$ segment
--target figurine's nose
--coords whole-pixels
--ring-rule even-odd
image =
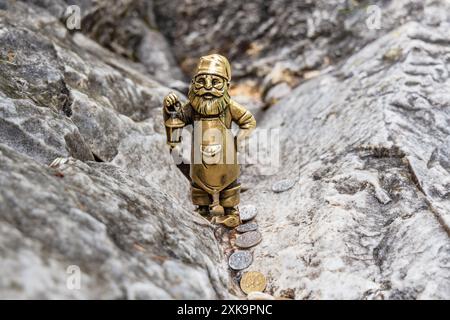
[[[205,82],[205,89],[210,90],[212,89],[212,79],[210,77],[206,77]]]

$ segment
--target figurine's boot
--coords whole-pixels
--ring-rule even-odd
[[[192,184],[191,189],[192,203],[200,208],[201,207],[205,207],[209,210],[209,206],[211,202],[210,197],[210,195],[205,191],[194,184]]]
[[[221,223],[228,227],[232,228],[238,226],[241,222],[237,206],[240,200],[240,190],[241,186],[236,180],[226,188],[220,193],[220,204],[224,207],[225,215],[219,223]]]
[[[236,227],[241,224],[241,222],[238,209],[233,207],[227,207],[229,208],[224,208],[225,210],[225,215],[224,220],[222,223],[228,227],[232,228]]]
[[[220,204],[225,208],[229,208],[228,211],[230,214],[235,212],[240,201],[240,191],[241,187],[239,183],[236,181],[232,183],[226,188],[220,192]],[[230,210],[233,209],[235,210]]]
[[[220,203],[219,193],[216,193],[212,195],[213,200],[209,208],[210,213],[214,216],[223,216],[224,214],[224,209],[222,205]]]
[[[232,228],[236,227],[241,224],[239,213],[237,209],[235,208],[224,208],[225,212],[225,216],[221,216],[213,217],[213,218],[212,222],[218,224],[222,224],[226,226],[227,227]]]
[[[204,190],[199,188],[196,184],[192,183],[192,200],[193,204],[198,206],[197,210],[200,214],[204,213],[207,215],[212,215],[213,217],[218,216],[224,216],[224,208],[220,204],[220,197],[219,192],[212,196]],[[211,200],[212,197],[212,202]]]

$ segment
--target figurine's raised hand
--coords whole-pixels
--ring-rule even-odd
[[[178,103],[179,105],[179,100],[176,94],[172,92],[171,91],[164,99],[164,106],[167,112],[172,112],[176,111],[176,107]]]

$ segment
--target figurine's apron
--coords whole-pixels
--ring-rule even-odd
[[[234,137],[231,131],[231,114],[228,107],[222,114],[214,117],[204,117],[197,114],[194,118],[194,124],[193,145],[192,149],[190,174],[193,182],[212,195],[216,194],[224,189],[238,178],[240,172],[240,168],[237,161],[237,155]]]

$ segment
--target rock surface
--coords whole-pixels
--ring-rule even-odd
[[[175,55],[185,71],[191,71],[199,55],[211,51],[225,52],[233,61],[233,72],[235,80],[256,78],[262,88],[261,94],[266,104],[272,104],[286,95],[304,79],[311,77],[316,71],[342,60],[390,30],[411,20],[429,19],[430,24],[447,20],[449,13],[440,1],[413,1],[409,0],[387,1],[357,1],[337,0],[329,1],[295,0],[276,0],[272,1],[258,0],[236,1],[232,2],[223,0],[193,1],[176,0],[168,2],[163,0],[154,0],[155,18],[162,31],[173,45]]]
[[[268,277],[267,297],[306,299],[450,299],[450,75],[450,5],[444,1],[375,1],[382,11],[381,29],[367,29],[367,6],[354,1],[259,1],[233,2],[215,1],[169,1],[122,0],[112,7],[109,1],[0,0],[0,273],[0,298],[213,299],[244,297],[227,270],[227,253],[210,222],[195,214],[189,200],[189,183],[175,165],[166,147],[160,107],[163,96],[175,88],[183,98],[188,80],[186,75],[199,55],[219,50],[231,57],[236,81],[232,92],[258,115],[258,128],[252,143],[269,129],[279,130],[279,166],[268,168],[257,161],[244,167],[242,204],[258,206],[257,227],[264,240],[252,250],[254,260],[248,271],[261,271]],[[64,26],[69,3],[81,7],[81,31],[70,31]],[[81,290],[70,290],[71,266],[77,266],[81,272]],[[68,159],[50,168],[49,164],[59,156]]]
[[[448,145],[450,136],[449,51],[450,37],[448,24],[432,28],[411,21],[367,46],[333,71],[311,80],[296,89],[291,96],[268,110],[259,130],[281,127],[280,140],[282,148],[280,169],[276,175],[252,181],[253,187],[243,195],[243,202],[265,204],[259,207],[258,223],[263,234],[263,242],[254,250],[254,262],[251,268],[267,274],[270,286],[269,293],[278,296],[288,289],[299,299],[448,299],[450,292],[450,227],[450,174],[448,163],[450,156]],[[283,193],[275,193],[270,187],[274,181],[288,178],[298,178],[299,182]],[[385,53],[393,48],[399,48],[400,55],[394,61],[386,60]],[[257,164],[246,172],[249,177],[258,172]]]
[[[62,23],[47,11],[33,5],[6,1],[0,7],[0,57],[0,130],[2,139],[0,145],[0,257],[0,298],[131,298],[164,298],[211,299],[229,297],[226,263],[214,237],[211,225],[194,213],[188,199],[188,183],[182,174],[172,165],[162,132],[160,101],[171,90],[139,72],[140,66],[120,58],[81,34],[70,35]],[[66,285],[71,264],[81,269],[81,290],[70,290]],[[70,157],[70,162],[54,169],[47,166],[57,157]]]
[[[221,254],[214,241],[213,230],[207,222],[175,202],[172,198],[144,180],[126,173],[115,165],[94,162],[86,163],[74,159],[55,168],[47,168],[3,145],[0,148],[0,181],[3,189],[0,195],[1,228],[0,247],[2,279],[0,283],[0,298],[13,298],[51,299],[55,298],[110,299],[174,299],[227,298],[227,279]],[[70,280],[69,266],[80,267],[80,290],[70,290],[66,283]]]

